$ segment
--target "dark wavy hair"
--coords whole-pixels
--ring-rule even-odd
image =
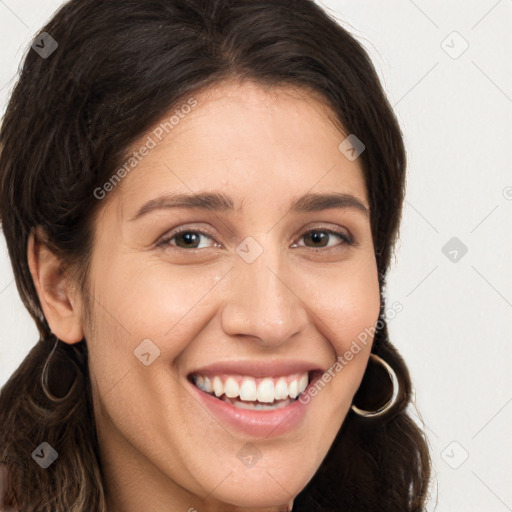
[[[42,227],[43,241],[59,256],[85,292],[95,223],[103,203],[92,192],[106,182],[126,159],[127,149],[184,99],[226,79],[249,80],[268,87],[295,86],[319,96],[330,108],[338,125],[364,142],[366,149],[360,156],[368,197],[381,297],[380,326],[375,333],[372,351],[390,364],[398,376],[400,391],[396,405],[381,417],[362,418],[350,410],[317,473],[294,501],[294,512],[382,511],[423,512],[429,486],[431,461],[426,436],[405,410],[411,401],[411,380],[406,364],[388,338],[384,301],[385,278],[398,234],[405,191],[406,156],[401,130],[367,53],[337,19],[309,0],[71,0],[62,6],[38,34],[47,33],[59,44],[49,56],[29,47],[0,129],[0,217],[19,294],[38,327],[40,339],[0,391],[0,460],[8,471],[9,493],[5,498],[24,512],[106,512],[105,493],[92,404],[86,340],[70,346],[54,337],[44,316],[27,263],[27,239],[32,229]],[[354,402],[362,407],[391,395],[389,379],[380,379],[369,363]],[[44,472],[29,456],[34,448],[44,440],[63,455]],[[41,387],[41,375],[50,356],[56,377],[47,383],[56,401]],[[32,42],[44,48],[39,34]]]

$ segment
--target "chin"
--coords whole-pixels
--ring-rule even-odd
[[[293,474],[286,475],[268,470],[252,468],[245,471],[231,473],[217,488],[214,493],[216,499],[236,507],[260,510],[268,509],[274,512],[278,511],[288,512],[291,501],[307,484],[312,475],[301,475]]]

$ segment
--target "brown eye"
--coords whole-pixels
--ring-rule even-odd
[[[312,244],[311,246],[307,245],[306,246],[320,249],[332,247],[338,245],[346,245],[344,244],[352,245],[353,243],[352,239],[345,234],[344,233],[331,230],[323,229],[315,229],[309,231],[302,236],[303,239],[308,241]],[[329,245],[330,242],[333,237],[337,237],[337,238],[342,240],[342,244],[336,243]]]
[[[175,246],[179,249],[201,249],[198,245],[201,241],[201,237],[205,237],[214,240],[208,233],[198,230],[184,229],[182,230],[173,232],[161,240],[156,244],[158,247]],[[170,243],[175,239],[177,243]]]

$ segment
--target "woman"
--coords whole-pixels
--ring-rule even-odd
[[[412,387],[406,364],[389,341],[386,323],[385,278],[399,227],[404,193],[406,159],[400,129],[365,50],[335,21],[310,0],[137,0],[127,1],[73,0],[62,6],[33,42],[1,127],[0,188],[1,220],[20,295],[39,328],[40,340],[2,389],[0,401],[0,456],[9,475],[5,503],[22,511],[116,512],[185,510],[194,511],[424,511],[431,465],[424,435],[406,413]]]

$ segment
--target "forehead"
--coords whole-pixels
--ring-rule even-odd
[[[179,106],[163,116],[162,121],[141,138],[135,149],[151,137],[155,144],[123,181],[116,195],[118,215],[124,219],[134,212],[135,206],[167,192],[191,193],[212,190],[222,190],[234,198],[236,210],[240,211],[244,205],[269,208],[289,201],[289,196],[297,197],[307,192],[320,192],[325,189],[351,193],[366,203],[366,193],[363,174],[358,161],[349,161],[340,150],[339,145],[346,137],[334,114],[318,95],[308,90],[291,87],[270,88],[251,82],[239,82],[229,81],[207,89],[193,97],[196,103],[160,140],[154,134],[156,129],[168,121]]]

